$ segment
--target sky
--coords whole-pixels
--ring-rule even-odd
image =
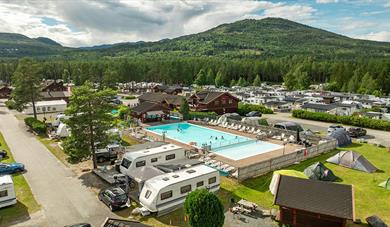
[[[257,1],[221,0],[208,1],[204,0],[101,0],[37,0],[33,1],[23,0],[0,0],[0,32],[6,32],[19,33],[32,38],[39,37],[48,37],[65,46],[74,47],[89,46],[122,42],[153,41],[201,32],[221,24],[249,18],[258,19],[269,17],[279,17],[284,18],[351,37],[356,38],[390,42],[390,0],[309,0]]]

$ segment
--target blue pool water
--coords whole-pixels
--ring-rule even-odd
[[[153,132],[161,136],[162,136],[164,132],[166,137],[186,144],[194,143],[196,144],[192,145],[202,149],[206,145],[211,147],[211,151],[217,153],[217,154],[233,160],[238,160],[282,148],[282,146],[275,144],[262,141],[257,141],[253,139],[217,130],[199,126],[185,122],[169,124],[147,127],[146,130]]]

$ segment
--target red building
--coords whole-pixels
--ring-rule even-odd
[[[204,91],[201,91],[189,97],[188,101],[192,111],[207,112],[214,112],[218,114],[230,113],[237,112],[239,99],[227,92]]]
[[[12,90],[10,87],[6,86],[2,86],[1,88],[0,86],[0,97],[1,99],[10,98],[10,97]]]
[[[347,220],[355,220],[354,197],[353,187],[349,185],[313,180],[310,180],[287,176],[280,175],[278,182],[277,190],[275,196],[274,204],[280,206],[279,220],[281,224],[288,225],[295,227],[345,227]]]

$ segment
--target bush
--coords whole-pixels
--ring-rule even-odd
[[[190,119],[196,118],[194,117],[199,118],[211,118],[215,119],[218,115],[214,112],[191,112],[189,113]]]
[[[262,118],[258,120],[259,125],[268,126],[269,126],[268,121],[264,118]]]
[[[16,105],[14,101],[12,100],[7,100],[5,103],[6,107],[11,110],[14,109],[16,109]]]
[[[38,120],[32,117],[29,117],[24,119],[25,124],[31,128],[31,129],[37,133],[42,134],[46,133],[47,127],[45,123]]]
[[[125,100],[129,100],[136,99],[136,97],[134,96],[125,96],[124,98]]]
[[[241,101],[238,105],[238,115],[239,113],[242,117],[243,116],[252,111],[256,111],[260,112],[264,114],[273,114],[273,112],[272,110],[265,107],[265,106],[255,104],[251,104],[241,103]]]
[[[320,113],[302,110],[294,110],[292,114],[293,117],[312,120],[320,121],[350,125],[358,127],[362,127],[381,130],[390,131],[390,122],[388,121],[373,119],[367,117],[355,116],[339,116],[327,113]]]
[[[189,219],[189,225],[192,227],[205,227],[203,226],[212,227],[222,227],[224,223],[224,209],[222,204],[218,197],[205,189],[198,189],[188,194],[184,204],[184,212],[188,215]]]

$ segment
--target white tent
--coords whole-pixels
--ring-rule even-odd
[[[61,122],[57,129],[56,134],[56,136],[63,138],[64,137],[68,137],[70,135],[70,131],[67,126],[66,124],[62,123]]]

